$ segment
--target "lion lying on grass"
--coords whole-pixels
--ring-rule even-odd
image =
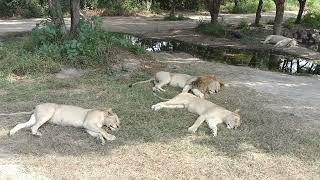
[[[105,145],[105,139],[110,141],[115,140],[115,136],[108,133],[101,127],[106,125],[109,129],[114,130],[118,129],[120,125],[120,121],[116,113],[112,112],[112,109],[105,110],[105,111],[89,109],[85,109],[80,107],[67,105],[63,105],[52,103],[45,103],[36,106],[35,110],[30,112],[21,112],[21,114],[32,114],[30,120],[24,123],[20,123],[10,130],[9,135],[11,136],[21,129],[30,127],[33,135],[41,136],[41,132],[38,132],[38,128],[47,122],[59,125],[66,126],[72,126],[76,127],[83,128],[92,136],[100,139],[101,143]],[[0,114],[3,115],[15,115],[20,113],[13,113],[11,114]]]
[[[186,108],[190,112],[196,113],[200,116],[198,118],[192,126],[188,128],[189,132],[195,133],[200,125],[205,121],[206,121],[210,129],[212,130],[213,136],[217,136],[217,125],[221,123],[225,123],[228,129],[232,129],[236,128],[240,126],[240,115],[238,114],[239,110],[232,112],[207,100],[199,98],[191,94],[187,93],[181,93],[170,100],[153,105],[152,108],[153,110],[157,111],[163,108],[168,108],[172,109],[181,108]]]
[[[273,44],[275,44],[274,47],[293,47],[297,46],[297,41],[294,39],[288,38],[284,36],[278,35],[270,35],[266,37],[265,41],[261,42],[264,44],[268,43]]]
[[[185,74],[175,73],[173,73],[162,71],[156,73],[154,77],[148,80],[144,81],[139,81],[128,86],[131,87],[138,84],[149,82],[154,82],[153,92],[154,91],[165,91],[162,87],[169,84],[170,86],[183,88],[183,92],[188,92],[190,91],[197,96],[201,98],[203,98],[206,93],[210,94],[217,93],[224,85],[224,83],[219,80],[214,76],[213,75],[201,76],[198,77]]]

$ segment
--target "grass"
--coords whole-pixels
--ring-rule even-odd
[[[216,37],[226,37],[227,35],[228,34],[226,25],[222,24],[205,23],[201,23],[195,28],[196,32],[202,33],[208,35]]]
[[[188,20],[191,18],[185,17],[181,14],[177,16],[168,16],[164,17],[164,19],[162,20],[167,21],[179,21]]]

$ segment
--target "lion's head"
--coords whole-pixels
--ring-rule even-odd
[[[118,129],[119,127],[120,129],[120,120],[117,115],[117,114],[113,112],[111,108],[109,109],[108,109],[104,111],[105,113],[105,124],[110,130],[114,131]]]
[[[199,89],[202,92],[207,94],[211,94],[218,93],[224,85],[224,83],[216,78],[214,75],[207,75],[205,76],[201,76],[199,77],[194,81],[190,84],[194,87],[193,88]]]
[[[241,123],[239,111],[241,110],[237,109],[236,111],[232,112],[232,114],[226,118],[225,123],[228,129],[235,129],[239,127]]]
[[[287,47],[296,47],[298,43],[297,43],[296,39],[292,38],[294,39],[292,39],[288,42]]]

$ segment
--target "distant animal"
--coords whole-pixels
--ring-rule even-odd
[[[200,125],[205,121],[206,121],[208,125],[212,132],[213,136],[217,136],[217,125],[221,123],[225,123],[228,129],[234,129],[240,126],[241,122],[240,119],[239,110],[232,112],[207,100],[199,98],[189,93],[180,93],[175,97],[167,101],[158,103],[150,107],[154,110],[157,111],[163,108],[175,109],[180,108],[184,108],[188,109],[188,111],[193,113],[197,113],[199,116],[195,122],[192,126],[188,128],[189,132],[195,133]]]
[[[170,85],[174,87],[178,87],[183,88],[183,92],[187,92],[190,91],[196,95],[197,96],[203,98],[206,92],[201,90],[205,90],[210,93],[217,92],[220,90],[220,84],[224,84],[222,82],[217,80],[213,75],[204,76],[202,77],[204,78],[198,79],[203,76],[199,76],[193,76],[185,74],[167,72],[163,71],[160,71],[155,74],[151,79],[134,83],[128,86],[131,87],[138,84],[149,82],[154,82],[153,92],[154,91],[165,91],[162,87],[169,84]],[[198,82],[193,84],[191,83],[195,81],[197,81]]]
[[[120,126],[120,121],[116,113],[112,112],[111,108],[104,110],[85,109],[80,107],[68,105],[64,105],[52,103],[45,103],[36,106],[34,110],[35,111],[6,114],[0,114],[3,115],[32,114],[30,120],[24,123],[21,123],[17,125],[9,131],[9,135],[11,136],[21,129],[31,127],[32,134],[37,136],[41,136],[41,134],[38,130],[39,127],[48,122],[59,125],[66,126],[71,126],[80,128],[84,128],[90,135],[99,139],[103,145],[105,143],[105,139],[110,141],[115,140],[115,136],[108,133],[101,127],[105,126],[112,130],[117,130]]]
[[[274,47],[293,47],[297,46],[297,41],[294,39],[289,38],[279,35],[270,35],[266,37],[266,39],[261,43],[265,44],[267,43],[274,44],[275,44]]]

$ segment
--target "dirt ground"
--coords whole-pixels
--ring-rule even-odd
[[[104,26],[107,31],[116,32],[120,32],[136,34],[141,34],[153,32],[157,32],[166,31],[172,29],[188,29],[196,27],[200,20],[205,21],[210,21],[210,16],[194,14],[190,13],[191,14],[185,14],[185,16],[190,18],[190,20],[182,21],[160,21],[164,16],[144,17],[145,16],[129,17],[118,16],[112,17],[103,17]],[[0,19],[0,36],[4,36],[8,33],[21,32],[31,31],[32,28],[43,19],[41,18],[33,18],[29,19],[15,19],[17,20]],[[233,24],[235,23],[239,23],[242,21],[253,22],[254,20],[255,14],[221,14],[224,20],[224,22]],[[275,12],[270,12],[268,13],[263,13],[262,15],[261,22],[268,22],[274,18]],[[286,11],[284,18],[292,17],[296,16],[296,12]],[[70,25],[70,19],[65,19],[67,25]]]
[[[163,110],[156,112],[151,111],[151,105],[160,101],[151,94],[151,83],[130,88],[128,84],[142,79],[146,79],[151,76],[136,70],[129,79],[126,73],[113,76],[90,72],[79,78],[71,79],[56,79],[52,77],[30,78],[9,83],[0,82],[0,112],[30,111],[37,103],[45,102],[66,103],[89,108],[112,107],[122,120],[121,129],[115,133],[117,140],[102,146],[93,138],[80,129],[69,127],[62,127],[48,124],[39,129],[44,135],[40,138],[32,136],[29,130],[22,130],[12,137],[7,136],[8,130],[18,123],[29,119],[26,115],[6,117],[0,117],[0,179],[149,179],[320,179],[320,121],[320,76],[295,76],[244,67],[204,61],[184,53],[153,53],[151,58],[164,64],[164,68],[157,66],[153,71],[160,69],[197,75],[204,74],[214,74],[230,85],[219,93],[210,97],[211,101],[230,110],[241,109],[242,126],[236,130],[228,130],[222,125],[218,126],[218,136],[213,138],[204,123],[197,134],[192,135],[186,130],[195,121],[196,116],[183,110]],[[159,94],[164,97],[172,97],[180,91],[174,88],[167,88],[168,92]],[[138,59],[138,56],[120,53],[122,59]],[[117,26],[122,27],[121,21],[116,20]],[[136,23],[124,27],[138,27]],[[166,28],[173,27],[169,24]]]

